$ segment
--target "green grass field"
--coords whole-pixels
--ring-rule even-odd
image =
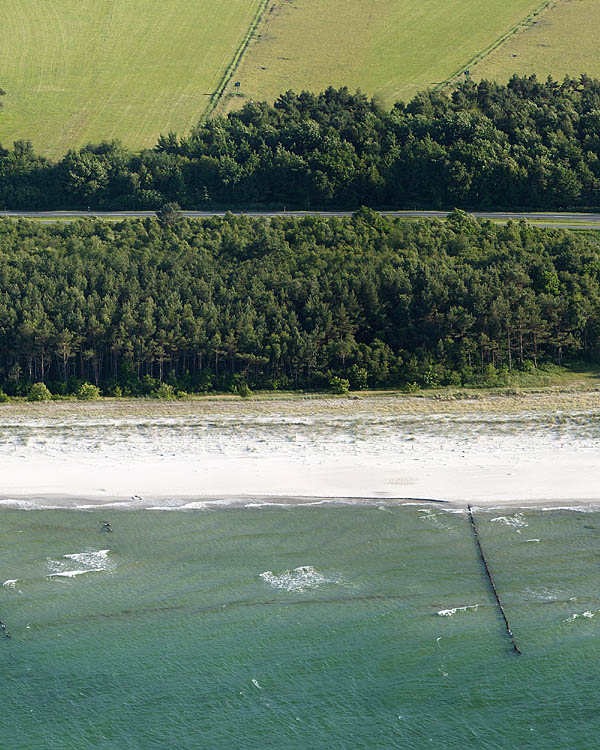
[[[0,87],[8,91],[0,121],[0,143],[8,145],[15,139],[30,139],[38,151],[54,157],[85,143],[118,138],[133,149],[153,145],[158,135],[173,130],[184,134],[211,107],[211,100],[227,78],[232,61],[236,60],[265,0],[61,0],[0,0]],[[513,72],[561,75],[582,73],[600,74],[596,37],[600,22],[600,0],[552,0],[551,6],[476,64],[470,63],[544,4],[540,0],[305,0],[273,0],[260,23],[216,111],[224,112],[252,98],[272,100],[287,89],[319,91],[330,85],[345,85],[379,97],[388,105],[400,98],[409,99],[420,89],[441,84],[469,63],[472,76],[505,79]]]
[[[394,0],[277,0],[258,30],[260,36],[252,42],[234,78],[241,83],[239,92],[247,98],[271,100],[286,89],[319,91],[330,85],[347,85],[352,89],[360,88],[369,95],[377,94],[389,105],[400,98],[409,99],[419,90],[445,81],[477,54],[491,45],[543,4],[540,0]],[[246,100],[229,88],[222,102],[221,110],[238,106]]]
[[[543,81],[549,74],[559,81],[567,74],[574,78],[585,72],[594,77],[600,76],[600,56],[598,52],[598,39],[600,32],[600,0],[554,0],[543,13],[508,39],[470,71],[476,79],[485,78],[505,82],[515,71],[521,75],[534,73]]]
[[[130,147],[153,146],[159,133],[173,130],[184,132],[195,124],[204,112],[260,7],[260,0],[87,0],[0,0],[0,85],[7,93],[0,121],[0,142],[6,145],[17,139],[30,139],[37,149],[50,156],[61,156],[68,148],[95,141],[119,138]]]

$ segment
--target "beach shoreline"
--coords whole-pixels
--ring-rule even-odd
[[[362,396],[358,398],[157,401],[149,400],[121,400],[86,403],[10,404],[0,410],[1,507],[138,508],[208,509],[227,505],[308,504],[322,501],[376,504],[439,501],[458,508],[463,506],[542,507],[600,504],[600,391],[574,392],[542,391],[534,394],[492,395],[448,400],[407,396]]]
[[[210,512],[240,509],[254,510],[332,507],[345,508],[371,508],[382,511],[393,508],[416,507],[437,512],[466,513],[469,506],[475,512],[490,512],[512,514],[531,511],[574,511],[586,513],[600,513],[600,499],[557,499],[517,500],[511,499],[495,501],[485,499],[477,502],[463,502],[423,498],[330,497],[320,498],[307,496],[299,497],[262,496],[212,497],[146,497],[136,500],[123,496],[107,498],[72,496],[58,494],[13,496],[0,496],[0,510],[41,511],[74,511],[98,514],[147,511],[159,513],[166,512]]]

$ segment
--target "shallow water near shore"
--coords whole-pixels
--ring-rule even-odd
[[[465,512],[434,505],[326,505],[232,508],[195,512],[36,510],[3,509],[0,514],[0,614],[12,638],[0,640],[0,657],[4,686],[0,731],[6,748],[74,748],[448,748],[588,748],[598,728],[597,695],[600,619],[600,513],[593,510],[477,509],[478,530],[522,655],[514,655],[482,569]],[[101,532],[101,520],[113,525],[112,534]]]

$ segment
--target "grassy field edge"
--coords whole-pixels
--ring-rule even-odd
[[[204,117],[207,117],[214,113],[221,102],[222,97],[234,74],[238,68],[244,56],[253,37],[263,20],[267,10],[274,0],[263,0],[247,32],[235,53],[230,64],[225,71],[221,79],[217,88],[211,98]]]
[[[90,400],[79,399],[74,395],[63,396],[55,395],[51,399],[41,402],[30,402],[26,396],[16,396],[0,401],[0,409],[27,404],[39,408],[41,404],[96,403],[130,403],[183,404],[193,402],[232,401],[259,402],[337,399],[349,400],[392,398],[411,403],[428,405],[473,402],[483,405],[491,401],[519,402],[534,401],[558,408],[584,408],[583,401],[600,406],[600,365],[579,362],[568,365],[541,365],[537,370],[530,372],[514,370],[509,383],[501,385],[457,386],[450,385],[419,389],[388,388],[353,390],[338,395],[329,390],[287,391],[257,390],[245,397],[228,391],[188,394],[175,398],[161,398],[154,395],[125,396],[121,397],[103,395]]]
[[[453,73],[444,81],[435,86],[435,90],[443,89],[456,83],[461,76],[474,65],[480,62],[497,49],[508,39],[538,16],[548,9],[553,0],[543,0],[543,2],[523,19],[485,48],[474,55],[463,65]]]

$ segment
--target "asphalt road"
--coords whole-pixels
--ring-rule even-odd
[[[523,219],[534,223],[538,226],[555,226],[561,228],[600,228],[600,213],[552,213],[548,212],[534,213],[502,212],[471,212],[473,216],[502,222],[511,219],[517,221]],[[0,211],[0,217],[27,218],[36,219],[49,222],[79,218],[89,218],[93,217],[110,219],[151,217],[155,215],[155,211],[49,211],[45,212],[23,211]],[[279,217],[283,216],[300,217],[309,216],[338,217],[351,216],[353,212],[349,211],[233,211],[234,214],[255,217]],[[390,211],[380,211],[381,215],[402,218],[445,218],[450,213],[446,211]],[[184,216],[192,218],[200,218],[225,215],[226,211],[181,211]]]

